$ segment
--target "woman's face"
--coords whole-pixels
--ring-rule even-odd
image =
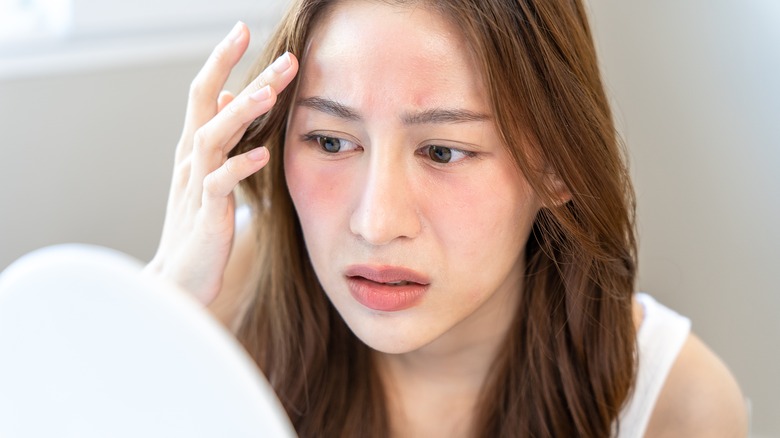
[[[482,79],[459,30],[428,9],[352,0],[339,3],[315,28],[302,62],[299,86],[288,124],[284,160],[287,183],[302,227],[310,259],[324,290],[351,330],[370,347],[388,353],[407,353],[429,345],[455,345],[467,339],[478,339],[506,326],[513,315],[521,285],[523,252],[539,203],[499,139]]]

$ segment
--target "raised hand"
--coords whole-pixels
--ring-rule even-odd
[[[163,276],[189,291],[204,304],[210,303],[219,293],[225,269],[233,242],[235,202],[233,192],[239,182],[263,168],[269,160],[268,150],[262,146],[228,159],[228,154],[236,145],[251,122],[271,109],[276,101],[277,94],[291,82],[298,69],[297,59],[290,53],[283,54],[236,96],[222,90],[231,71],[246,51],[249,41],[249,31],[243,23],[238,23],[230,33],[215,49],[191,85],[183,133],[177,147],[173,177],[162,236],[156,255],[146,268],[146,272]]]

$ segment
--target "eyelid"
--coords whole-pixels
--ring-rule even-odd
[[[354,146],[353,148],[337,151],[339,152],[328,152],[328,154],[333,155],[343,152],[348,152],[361,149],[363,148],[358,141],[350,136],[343,133],[338,133],[318,131],[314,131],[309,133],[302,135],[302,140],[305,142],[318,142],[319,139],[324,138],[328,138],[337,139],[344,143],[348,143]]]
[[[436,165],[442,166],[455,165],[459,164],[467,158],[473,158],[478,156],[477,152],[465,150],[458,147],[450,146],[445,143],[443,144],[436,142],[432,142],[420,146],[415,152],[425,157],[430,161]],[[457,153],[463,155],[457,159],[452,159],[446,163],[439,163],[429,158],[428,151],[432,147],[439,147],[449,149],[453,154]]]

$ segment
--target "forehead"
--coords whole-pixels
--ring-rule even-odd
[[[355,106],[398,103],[413,107],[450,106],[457,105],[483,111],[487,109],[480,72],[460,30],[437,12],[420,5],[390,5],[386,3],[362,0],[346,0],[336,4],[321,18],[312,32],[303,58],[299,94],[307,97],[312,94],[326,94],[330,98],[345,100]]]

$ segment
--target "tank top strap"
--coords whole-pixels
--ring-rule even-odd
[[[637,334],[637,343],[638,365],[635,385],[632,395],[621,413],[618,438],[639,437],[643,436],[661,390],[666,380],[667,376],[690,332],[691,321],[663,305],[646,293],[637,293],[634,298],[641,304],[643,311],[643,319]]]

